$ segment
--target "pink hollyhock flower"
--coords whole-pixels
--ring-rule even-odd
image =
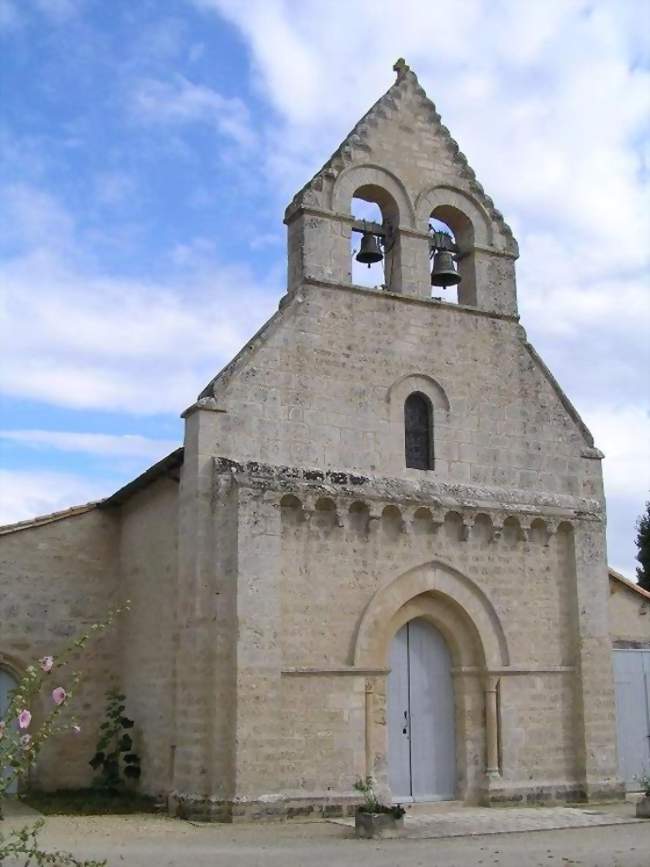
[[[53,690],[51,695],[53,700],[56,705],[61,705],[65,700],[67,696],[65,689],[61,687],[58,687]]]
[[[54,662],[54,658],[51,656],[45,656],[39,660],[40,666],[43,671],[49,673],[53,666]]]
[[[0,738],[2,738],[4,734],[6,725],[4,721],[0,720]]]
[[[18,721],[20,729],[26,729],[30,724],[32,716],[29,710],[23,709],[20,713],[18,717]]]
[[[31,735],[28,734],[24,734],[20,739],[21,744],[23,748],[24,749],[28,749],[30,747],[32,739]]]

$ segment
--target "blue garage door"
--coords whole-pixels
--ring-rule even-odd
[[[629,790],[639,790],[639,785],[635,778],[639,774],[650,771],[650,650],[621,649],[613,651],[613,658],[616,692],[617,729],[619,762],[619,772]]]

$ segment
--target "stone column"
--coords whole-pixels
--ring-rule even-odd
[[[293,210],[284,218],[288,229],[288,292],[293,292],[309,278],[322,281],[339,283],[350,283],[351,277],[350,224],[348,220],[341,220],[337,215],[318,210],[311,210],[301,207]]]
[[[575,527],[573,539],[575,593],[574,616],[576,643],[576,712],[578,773],[582,778],[588,800],[623,796],[624,791],[617,769],[615,701],[611,646],[608,624],[608,590],[605,528],[602,522],[584,521]]]
[[[374,685],[371,679],[365,680],[365,759],[366,777],[370,776],[374,776],[374,761],[373,738],[374,716]]]
[[[460,270],[466,285],[458,296],[463,299],[461,303],[467,303],[480,309],[513,316],[517,315],[517,305],[514,255],[494,252],[486,249],[475,248],[470,255],[469,260]],[[472,261],[474,268],[474,286],[470,285],[471,280],[468,271]]]
[[[184,460],[179,495],[178,518],[178,565],[176,599],[176,648],[174,731],[173,749],[175,755],[170,809],[183,815],[196,815],[206,818],[220,818],[215,800],[227,798],[232,788],[232,777],[228,767],[228,708],[232,706],[232,636],[227,624],[232,621],[228,609],[227,594],[223,594],[225,572],[215,552],[222,558],[227,550],[226,526],[219,528],[215,522],[214,473],[214,454],[217,449],[220,414],[213,399],[204,399],[185,412]],[[215,706],[215,693],[219,694],[219,706]]]
[[[498,699],[498,691],[499,679],[491,675],[486,679],[485,694],[486,741],[486,775],[492,780],[500,775],[499,762]]]
[[[233,817],[263,817],[284,811],[278,773],[281,744],[281,676],[282,658],[281,635],[281,519],[277,493],[241,487],[239,493],[236,593],[236,715],[234,744],[235,754],[235,784]]]
[[[429,243],[428,236],[411,231],[401,229],[395,247],[386,257],[386,282],[390,290],[407,295],[428,299],[432,295],[430,274]]]

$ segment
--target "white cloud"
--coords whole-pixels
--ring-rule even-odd
[[[55,243],[59,251],[66,252],[71,245],[74,227],[73,219],[54,197],[45,191],[24,183],[9,185],[3,189],[3,208],[0,214],[0,231],[3,243],[21,247],[37,248]]]
[[[100,480],[80,477],[72,474],[42,471],[18,471],[0,470],[0,525],[28,519],[36,515],[41,515],[100,499],[114,491],[112,486]]]
[[[596,443],[605,453],[604,472],[606,491],[608,495],[629,498],[635,502],[641,503],[650,497],[650,413],[647,408],[612,404],[591,408],[584,413],[585,420],[594,435]]]
[[[146,79],[139,82],[131,96],[131,111],[140,122],[149,122],[175,124],[194,123],[203,123],[213,127],[221,134],[232,139],[242,147],[251,147],[256,139],[248,109],[241,99],[224,97],[212,88],[192,83],[182,76],[177,76],[173,82],[165,82],[154,79]]]
[[[398,16],[389,0],[358,0],[352,16],[315,0],[193,0],[203,10],[216,10],[239,29],[250,52],[254,84],[272,106],[258,131],[244,102],[182,77],[141,79],[129,103],[140,122],[174,127],[176,147],[184,147],[181,134],[189,125],[204,125],[249,151],[250,183],[265,181],[271,198],[289,198],[323,162],[356,121],[393,81],[393,60],[405,55],[486,187],[518,235],[522,254],[517,270],[523,323],[543,356],[562,360],[553,370],[592,426],[598,444],[608,453],[605,472],[610,500],[626,518],[609,524],[628,525],[638,511],[632,500],[642,494],[640,466],[648,449],[639,382],[645,382],[648,306],[646,269],[648,263],[647,154],[641,151],[650,95],[649,71],[639,60],[647,43],[646,10],[638,0],[602,0],[598,2],[495,0],[464,0],[444,15],[419,0],[402,0]],[[272,306],[247,269],[223,262],[205,238],[177,246],[169,256],[170,275],[163,281],[128,280],[100,271],[77,252],[83,248],[69,214],[40,190],[22,186],[3,198],[0,241],[18,248],[0,271],[6,287],[3,330],[7,348],[0,384],[8,393],[71,406],[146,412],[180,409],[253,331]],[[186,42],[183,29],[172,22],[155,35],[153,53],[176,58]],[[43,8],[66,11],[81,7],[70,0],[39,0]],[[106,181],[105,196],[119,195],[119,188]],[[22,145],[23,159],[35,157]]]
[[[3,343],[3,363],[0,367],[0,391],[5,394],[68,407],[126,411],[138,414],[182,411],[215,373],[238,350],[275,307],[279,287],[259,285],[248,268],[224,264],[215,256],[214,248],[200,239],[170,254],[167,278],[156,281],[135,280],[106,274],[78,255],[74,222],[54,200],[36,190],[21,188],[16,196],[8,190],[3,197],[6,225],[21,238],[27,249],[0,263],[0,327]],[[58,219],[64,232],[47,231]]]
[[[150,438],[138,435],[114,435],[94,433],[66,432],[43,430],[0,430],[0,439],[10,441],[31,447],[51,449],[76,453],[84,453],[101,456],[139,458],[146,458],[155,462],[169,453],[180,445],[177,441]]]

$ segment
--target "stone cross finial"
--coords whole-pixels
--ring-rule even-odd
[[[399,58],[393,66],[393,70],[397,73],[397,80],[399,81],[403,79],[405,75],[409,72],[410,68],[406,62],[404,58]]]

